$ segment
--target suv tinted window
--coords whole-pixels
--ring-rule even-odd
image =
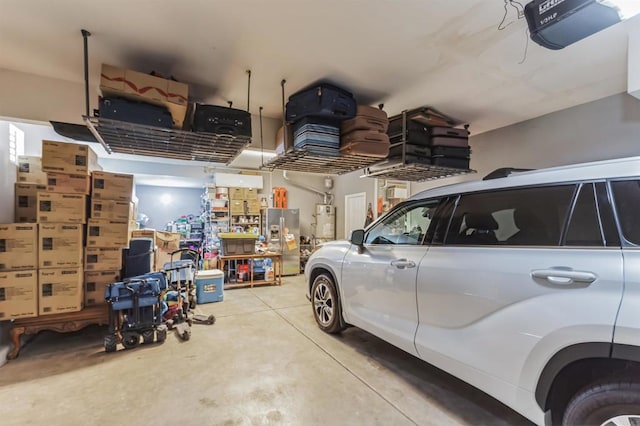
[[[575,203],[567,231],[565,245],[582,246],[603,246],[603,239],[595,199],[595,194],[593,184],[583,184]]]
[[[638,213],[640,210],[640,180],[630,180],[628,181],[622,181],[612,182],[611,186],[613,193],[614,202],[618,216],[622,233],[628,241],[636,245],[640,245],[640,227],[637,222]]]
[[[559,245],[561,233],[575,189],[574,185],[514,189],[464,195],[460,199],[454,213],[450,229],[445,244],[468,245]]]
[[[413,245],[422,244],[425,234],[429,228],[437,206],[440,200],[431,200],[401,206],[384,218],[369,231],[365,239],[365,243],[370,244],[408,244]]]

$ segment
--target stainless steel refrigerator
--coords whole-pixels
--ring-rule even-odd
[[[300,249],[299,245],[300,237],[300,217],[299,209],[289,209],[267,208],[265,222],[266,228],[266,237],[268,241],[270,249],[283,254],[283,268],[282,275],[296,275],[300,273]]]

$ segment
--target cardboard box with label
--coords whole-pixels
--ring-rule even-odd
[[[90,190],[91,180],[89,175],[81,174],[73,174],[53,172],[47,172],[47,192],[66,193],[71,193],[88,195]]]
[[[0,321],[22,318],[36,317],[38,314],[38,274],[36,270],[29,270],[27,271],[22,271],[0,272]]]
[[[82,194],[52,193],[47,192],[38,192],[37,197],[37,223],[86,223],[86,196]]]
[[[88,220],[86,246],[89,247],[114,247],[118,248],[127,247],[128,245],[130,230],[128,221],[113,221],[105,219],[94,219],[92,218]]]
[[[35,184],[15,183],[15,222],[26,223],[33,223],[37,222],[37,194],[41,191],[46,191],[46,185]]]
[[[40,315],[46,315],[73,312],[82,310],[84,300],[83,293],[83,275],[82,268],[59,268],[57,269],[43,269],[39,270],[38,289],[38,310]]]
[[[96,219],[104,219],[116,221],[129,221],[131,218],[133,203],[125,201],[106,200],[92,199],[91,202],[90,213],[90,217]]]
[[[37,231],[37,225],[30,223],[16,224],[0,224],[0,271],[18,270],[25,269],[36,269],[38,264]]]
[[[49,224],[43,223],[38,225],[39,229],[38,241],[38,264],[40,269],[53,268],[76,268],[82,266],[83,244],[83,225],[79,224],[59,224],[61,223]]]
[[[135,71],[129,70],[102,63],[100,89],[103,96],[119,96],[161,105],[168,108],[173,118],[175,128],[182,128],[187,110],[189,90],[187,84]]]
[[[85,306],[92,306],[106,303],[104,296],[105,290],[109,284],[120,281],[120,271],[85,271],[84,276],[84,302]]]
[[[42,140],[42,170],[46,172],[54,172],[74,174],[83,174],[87,175],[96,170],[101,170],[98,161],[96,153],[90,147],[86,145],[54,141]]]
[[[126,201],[128,202],[132,199],[134,184],[134,176],[127,174],[110,173],[108,172],[97,171],[92,174],[91,195],[93,199]]]
[[[87,247],[85,250],[85,271],[105,271],[120,270],[122,266],[122,252],[121,248],[113,247]]]
[[[47,178],[46,174],[42,169],[42,164],[41,157],[35,156],[18,156],[17,173],[17,183],[30,183],[44,185],[47,183]]]

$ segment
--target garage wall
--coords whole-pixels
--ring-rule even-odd
[[[200,215],[200,197],[204,189],[184,188],[175,188],[155,186],[136,185],[136,195],[139,201],[138,208],[138,213],[143,213],[149,216],[150,220],[146,227],[160,230],[164,230],[166,223],[174,220],[183,215],[193,214]],[[164,203],[161,198],[165,195],[171,196],[171,201],[168,203]]]

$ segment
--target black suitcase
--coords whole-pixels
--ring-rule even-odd
[[[469,165],[470,161],[469,159],[459,158],[455,158],[443,156],[435,156],[431,158],[432,165],[437,166],[453,168],[460,169],[469,169]]]
[[[407,124],[406,124],[409,137],[435,137],[439,136],[458,137],[469,138],[469,131],[464,128],[457,128],[442,126],[431,126],[412,120],[407,120]],[[403,136],[402,135],[402,117],[397,117],[389,121],[389,128],[388,133],[391,139]]]
[[[357,107],[356,101],[351,93],[338,87],[328,84],[319,84],[301,91],[289,97],[289,100],[286,105],[285,117],[287,122],[292,123],[306,117],[321,117],[331,119],[338,122],[352,118],[356,115]]]
[[[407,120],[418,122],[428,126],[455,127],[466,123],[442,113],[434,108],[427,106],[411,110],[406,113]],[[401,120],[403,114],[400,114],[389,118],[390,121]]]
[[[458,158],[469,159],[471,151],[469,147],[461,147],[463,148],[453,147],[435,146],[431,147],[411,144],[406,144],[405,152],[406,154],[424,157],[443,156]],[[398,156],[402,155],[402,144],[398,144],[391,147],[389,154],[390,157]]]
[[[102,97],[99,103],[99,116],[102,118],[164,128],[173,128],[173,123],[172,115],[166,107],[117,97]]]
[[[221,106],[196,104],[193,120],[192,130],[196,132],[200,132],[250,137],[252,136],[251,121],[251,115],[248,111]]]

